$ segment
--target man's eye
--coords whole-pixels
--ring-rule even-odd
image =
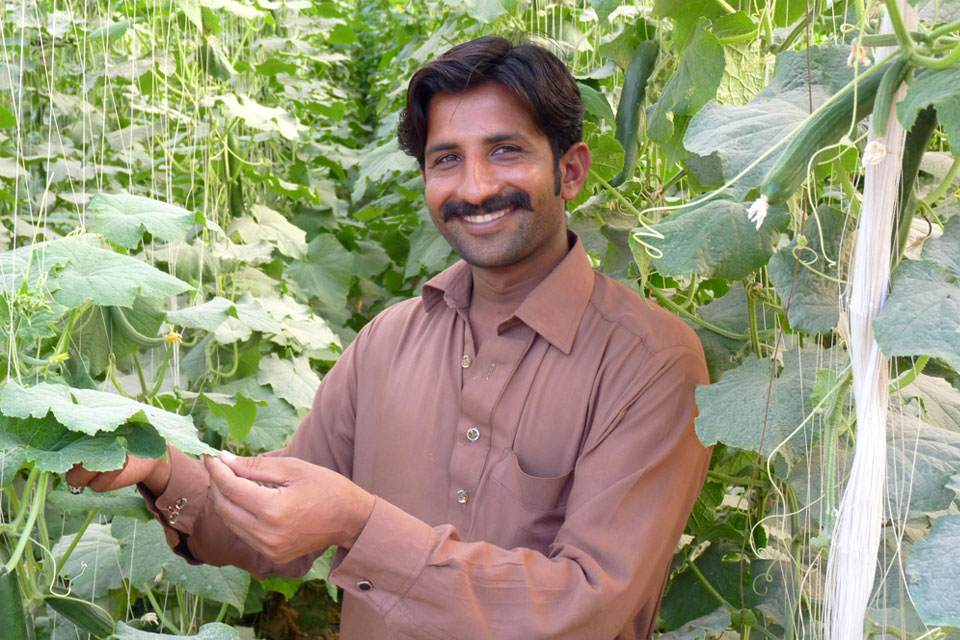
[[[511,145],[502,145],[495,148],[492,155],[499,156],[503,156],[510,155],[520,152],[519,148]]]
[[[434,164],[437,165],[449,164],[457,160],[456,154],[446,154],[439,157],[435,160]]]

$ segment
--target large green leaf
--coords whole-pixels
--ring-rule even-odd
[[[154,518],[153,514],[146,508],[143,498],[135,488],[131,487],[108,493],[100,493],[93,491],[88,491],[77,496],[66,489],[64,484],[59,489],[48,494],[47,499],[49,503],[53,504],[68,513],[86,513],[96,508],[100,514],[107,516],[123,516],[147,522]]]
[[[719,442],[768,456],[776,449],[791,461],[800,458],[804,453],[817,425],[811,420],[800,427],[812,409],[811,394],[814,387],[818,365],[829,360],[831,356],[821,356],[816,347],[808,347],[799,351],[785,354],[783,369],[772,376],[772,367],[778,366],[769,360],[750,357],[740,366],[724,373],[720,380],[708,386],[697,387],[696,396],[699,415],[695,422],[696,431],[702,442],[708,446]]]
[[[956,278],[960,278],[960,216],[954,216],[945,223],[943,235],[926,241],[923,247],[922,255],[924,259],[934,262],[946,269]]]
[[[32,462],[37,469],[57,473],[68,471],[75,464],[81,462],[91,471],[108,471],[121,468],[126,458],[126,443],[136,440],[139,434],[127,427],[119,429],[131,438],[116,433],[102,434],[92,437],[71,431],[50,418],[39,420],[33,418],[21,420],[0,416],[0,450],[24,461]],[[162,441],[157,438],[160,444],[158,456],[166,452]]]
[[[60,303],[72,308],[79,307],[88,300],[97,305],[130,307],[138,295],[163,298],[193,289],[190,285],[139,260],[110,251],[65,239],[47,243],[47,254],[56,258],[62,258],[64,263],[62,270],[55,276],[58,290],[54,292],[54,298]]]
[[[220,344],[229,344],[238,340],[243,341],[249,339],[253,331],[268,333],[274,333],[280,330],[280,326],[257,302],[234,302],[218,296],[207,302],[180,310],[169,312],[167,317],[170,322],[181,326],[203,330],[213,333]]]
[[[930,425],[917,417],[915,412],[900,409],[898,403],[892,403],[888,421],[888,455],[887,494],[892,504],[897,505],[898,509],[913,516],[948,509],[956,496],[947,486],[951,477],[960,471],[960,430],[949,430]]]
[[[719,41],[708,29],[707,19],[702,19],[698,22],[693,39],[685,51],[676,71],[671,75],[658,99],[647,111],[647,136],[656,142],[663,143],[671,139],[674,134],[675,117],[683,115],[692,116],[710,100],[714,98],[723,76],[725,61],[723,48]]]
[[[246,244],[257,244],[265,241],[276,244],[279,251],[285,255],[294,258],[301,258],[306,252],[307,246],[304,231],[291,223],[280,213],[263,205],[254,205],[251,209],[251,217],[243,217],[235,219],[227,229],[228,234],[237,233]]]
[[[78,389],[50,383],[40,383],[27,389],[10,380],[6,386],[0,399],[0,410],[4,415],[21,418],[44,418],[51,412],[58,422],[73,431],[93,435],[99,432],[112,432],[128,421],[149,423],[165,440],[185,453],[217,455],[217,451],[200,441],[191,418],[173,413],[114,394],[88,389]]]
[[[333,345],[340,346],[339,339],[324,319],[314,314],[310,308],[288,296],[281,298],[260,296],[258,302],[280,326],[280,332],[270,336],[271,341],[284,346],[299,344],[303,348],[312,352],[327,350]]]
[[[258,383],[269,385],[277,396],[285,400],[298,409],[308,409],[312,407],[314,396],[320,384],[320,379],[314,371],[306,357],[288,358],[281,359],[275,354],[271,354],[260,360],[260,369],[257,375]]]
[[[901,263],[893,274],[891,295],[873,325],[876,340],[886,357],[900,356],[927,355],[943,359],[960,372],[960,286],[955,282],[950,282],[946,273],[933,262],[908,260]]]
[[[739,279],[744,277],[765,264],[772,255],[781,231],[786,228],[790,217],[786,207],[771,207],[766,221],[759,232],[748,217],[746,207],[743,203],[722,199],[715,199],[675,213],[653,227],[665,237],[661,240],[650,239],[650,243],[659,248],[664,256],[653,260],[653,264],[661,274],[671,276],[698,274],[705,278]]]
[[[245,445],[255,452],[274,450],[285,446],[299,425],[300,419],[296,410],[289,404],[275,395],[269,387],[259,384],[255,375],[217,387],[216,392],[231,395],[237,393],[264,404],[258,407],[257,419],[245,441]],[[227,421],[215,416],[207,416],[207,425],[225,437],[229,432]]]
[[[193,593],[216,601],[232,605],[242,613],[251,576],[245,571],[233,566],[217,567],[206,565],[190,565],[182,558],[174,554],[167,544],[162,526],[154,520],[143,523],[129,518],[118,517],[113,520],[110,531],[119,544],[124,571],[131,584],[140,587],[151,584],[161,572],[164,579]]]
[[[74,595],[87,599],[97,597],[121,586],[123,577],[121,566],[120,544],[110,533],[110,525],[94,523],[88,526],[71,554],[63,566],[63,573],[71,579],[70,586]],[[62,537],[52,549],[53,557],[61,558],[78,534],[70,534]]]
[[[93,235],[79,238],[68,238],[39,243],[0,254],[0,274],[5,291],[16,290],[25,280],[33,291],[45,280],[46,290],[51,291],[56,301],[70,308],[77,308],[89,300],[97,305],[130,307],[138,295],[163,298],[193,289],[190,285],[137,259],[93,246],[97,240]]]
[[[126,193],[113,194],[99,193],[91,199],[88,210],[96,214],[94,229],[112,242],[124,247],[133,248],[139,245],[144,232],[148,232],[158,239],[170,242],[179,242],[184,240],[187,233],[195,224],[195,215],[183,208],[153,199]]]
[[[333,234],[322,233],[318,235],[309,243],[306,260],[293,262],[288,268],[286,272],[302,289],[328,306],[337,309],[345,307],[348,292],[353,276],[353,255],[345,249]]]
[[[5,488],[11,485],[19,470],[23,465],[26,460],[27,456],[25,449],[18,447],[4,449],[2,444],[0,444],[0,488]],[[0,435],[0,442],[4,437]]]
[[[957,587],[957,577],[960,573],[960,554],[956,553],[960,545],[960,515],[944,515],[935,521],[928,537],[915,543],[906,564],[906,572],[909,580],[912,599],[917,610],[925,623],[932,626],[938,625],[960,627],[960,591]]]
[[[720,160],[725,180],[731,180],[770,149],[809,115],[811,98],[815,109],[853,79],[853,70],[845,64],[850,50],[845,46],[824,45],[809,48],[810,62],[808,71],[807,52],[789,51],[779,54],[773,81],[744,106],[723,106],[711,101],[692,118],[682,141],[686,149],[704,157],[716,153]],[[731,187],[731,192],[740,197],[759,185],[765,173],[776,160],[778,152],[774,152],[750,170]]]
[[[931,104],[935,107],[940,122],[952,143],[950,147],[954,156],[960,156],[960,82],[960,67],[955,65],[945,69],[929,69],[917,76],[910,85],[906,97],[897,104],[897,115],[906,130],[910,129],[915,121],[919,112]]]
[[[281,108],[265,106],[246,96],[227,93],[206,98],[201,102],[205,106],[213,106],[218,104],[223,108],[226,115],[231,118],[241,118],[247,126],[262,131],[271,132],[275,131],[288,140],[297,140],[307,129],[297,118]]]
[[[839,320],[840,285],[838,278],[838,265],[846,262],[850,252],[849,242],[841,255],[841,246],[845,214],[831,207],[821,206],[816,215],[808,218],[804,225],[802,236],[802,249],[798,249],[798,239],[794,240],[770,259],[768,273],[778,295],[785,306],[790,299],[788,317],[792,329],[809,333],[826,333],[836,327]]]
[[[918,415],[927,423],[945,429],[960,432],[960,391],[942,378],[921,374],[913,382],[902,389],[898,394],[905,404],[906,410],[912,415]]]

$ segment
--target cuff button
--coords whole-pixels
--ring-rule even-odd
[[[356,586],[360,591],[367,592],[372,591],[374,587],[372,582],[367,579],[362,579],[357,581]]]
[[[175,511],[175,512],[170,513],[168,518],[168,522],[172,525],[176,523],[179,517],[179,513]]]
[[[187,504],[188,500],[186,498],[180,497],[175,503],[175,508],[179,510],[183,508]]]

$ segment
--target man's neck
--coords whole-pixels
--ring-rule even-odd
[[[554,250],[541,256],[534,262],[523,262],[513,265],[493,269],[476,267],[471,267],[473,283],[469,316],[477,349],[487,337],[495,335],[498,324],[512,316],[523,301],[553,270],[564,258],[569,250],[569,245],[565,233],[563,243],[557,245]]]

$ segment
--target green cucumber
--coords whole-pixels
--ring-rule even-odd
[[[904,143],[899,200],[900,214],[897,226],[894,230],[894,244],[898,263],[903,256],[908,238],[911,224],[916,208],[916,194],[914,188],[919,171],[921,159],[927,148],[938,123],[937,113],[931,105],[920,111],[912,127],[907,133]]]
[[[872,126],[874,134],[878,137],[884,136],[895,93],[906,77],[911,68],[909,64],[910,56],[904,53],[896,59],[883,74],[875,99],[876,108],[873,114]]]
[[[115,306],[109,306],[109,312],[114,323],[119,329],[121,334],[129,341],[138,346],[147,348],[156,347],[165,344],[167,340],[166,336],[157,336],[151,337],[141,334],[129,321],[122,309]]]
[[[2,637],[6,640],[31,640],[31,622],[27,617],[23,605],[16,571],[12,571],[5,574],[0,575],[0,624],[2,624]],[[4,571],[2,567],[9,559],[9,555],[4,543],[0,540],[0,572]]]
[[[228,202],[228,209],[233,217],[241,217],[244,211],[243,192],[240,179],[242,161],[240,154],[239,141],[232,130],[227,133],[227,143],[224,158],[224,179],[228,186],[227,194]]]
[[[805,181],[809,161],[820,149],[839,141],[848,130],[852,120],[858,122],[872,111],[878,89],[885,72],[891,62],[862,76],[858,83],[846,87],[837,94],[789,141],[772,167],[768,170],[761,183],[760,190],[770,204],[782,203]]]
[[[50,596],[44,599],[45,604],[83,630],[88,632],[99,638],[107,638],[113,635],[115,631],[115,622],[102,608],[81,600],[57,596]]]
[[[620,143],[625,153],[623,170],[611,181],[611,185],[618,186],[631,178],[635,170],[639,153],[638,144],[641,108],[649,78],[654,69],[659,50],[657,43],[649,39],[639,43],[632,56],[626,72],[616,115],[616,128],[615,137]]]

